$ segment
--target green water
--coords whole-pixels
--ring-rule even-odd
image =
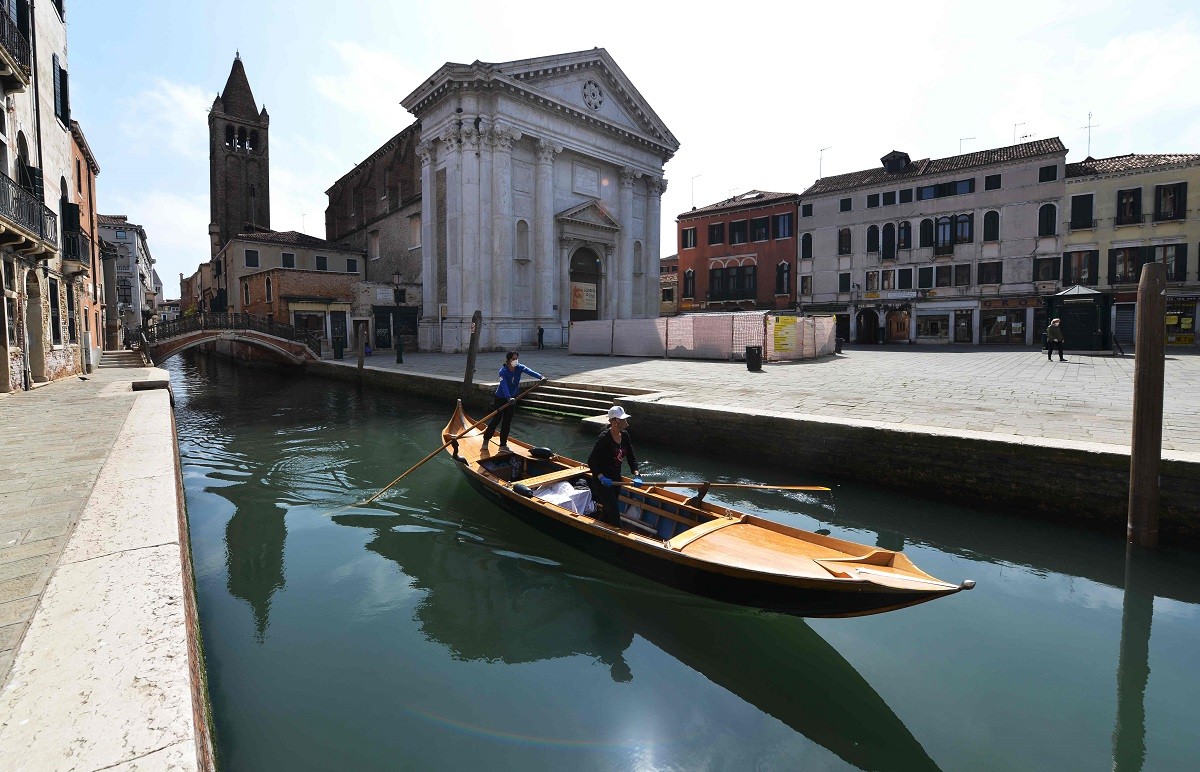
[[[793,525],[903,551],[925,570],[948,581],[977,580],[976,590],[910,609],[861,619],[808,621],[727,606],[657,586],[540,535],[478,497],[446,458],[434,459],[373,506],[338,510],[373,492],[436,447],[452,406],[268,371],[236,368],[218,359],[174,357],[171,368],[218,752],[225,770],[440,769],[882,769],[1006,770],[1192,769],[1200,752],[1195,726],[1200,626],[1200,564],[1195,553],[1163,551],[1131,561],[1127,595],[1125,546],[1107,536],[844,484],[825,495],[715,492],[708,497]],[[637,435],[636,416],[631,428],[646,477],[781,482],[770,470],[693,456]],[[519,415],[513,434],[584,458],[593,439],[568,426]]]

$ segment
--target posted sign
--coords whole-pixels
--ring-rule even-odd
[[[597,310],[597,284],[578,282],[571,282],[571,310],[578,310],[593,311]]]
[[[773,333],[773,343],[775,352],[792,352],[796,350],[797,342],[797,317],[789,316],[782,316],[774,318]]]

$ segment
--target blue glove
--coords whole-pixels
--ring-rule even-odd
[[[606,487],[610,487],[613,485],[613,481],[609,478],[603,475],[599,475],[598,478],[601,484]]]
[[[640,476],[636,475],[633,479],[634,484],[640,486],[643,484],[642,479]]]

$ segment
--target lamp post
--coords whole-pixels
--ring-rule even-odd
[[[396,355],[396,363],[399,364],[403,363],[403,346],[399,332],[397,308],[392,311],[392,331],[393,343]],[[393,285],[394,303],[398,307],[401,301],[401,294],[402,292],[401,285],[403,277],[399,272],[393,274]]]

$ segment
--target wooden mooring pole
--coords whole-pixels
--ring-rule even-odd
[[[479,346],[479,341],[481,330],[482,315],[480,310],[476,310],[472,316],[470,341],[467,356],[466,366],[463,383],[462,398],[465,403],[469,401],[469,395],[473,382],[476,358]]]
[[[1160,496],[1160,472],[1164,389],[1165,307],[1165,266],[1160,263],[1147,263],[1142,267],[1137,297],[1135,349],[1134,400],[1132,422],[1130,478],[1128,506],[1127,542],[1144,547],[1155,547],[1158,541]]]

